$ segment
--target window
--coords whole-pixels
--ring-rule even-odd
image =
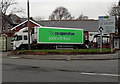
[[[27,35],[25,35],[24,38],[24,40],[27,40]]]
[[[22,36],[21,35],[16,37],[18,38],[16,39],[17,41],[22,40]]]
[[[11,41],[15,41],[15,40],[17,36],[18,35],[15,35],[13,36]]]

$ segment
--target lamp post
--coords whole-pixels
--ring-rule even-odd
[[[30,41],[30,15],[29,11],[30,13],[29,8],[29,0],[27,0],[27,4],[28,16],[28,50],[31,50]]]

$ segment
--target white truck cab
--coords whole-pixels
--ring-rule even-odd
[[[12,39],[12,42],[11,42],[13,50],[23,50],[27,49],[28,45],[28,27],[26,27],[20,30],[20,31],[15,33]],[[32,43],[31,40],[30,38],[30,43]],[[31,36],[30,37],[31,39]]]

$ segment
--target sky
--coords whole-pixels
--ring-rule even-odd
[[[68,9],[68,10],[71,14],[73,16],[76,18],[82,13],[84,15],[89,17],[89,19],[98,19],[98,16],[104,16],[108,14],[108,11],[113,4],[117,4],[119,0],[29,0],[30,2],[30,17],[42,17],[44,19],[48,19],[48,18],[51,14],[57,7],[62,6]],[[25,9],[25,13],[21,14],[17,14],[22,17],[27,17],[27,0],[17,0],[18,4],[18,7],[22,7],[21,8]]]

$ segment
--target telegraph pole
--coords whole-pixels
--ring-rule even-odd
[[[119,0],[118,5],[118,25],[117,23],[118,29],[118,36],[120,36],[120,0]]]
[[[27,0],[27,4],[28,16],[28,50],[31,50],[30,41],[30,15],[29,11],[30,13],[29,8],[29,0]]]
[[[102,42],[103,44],[102,40],[102,36],[103,28],[101,27],[99,28],[100,36],[100,52],[102,52]]]
[[[4,19],[5,15],[3,11],[2,12],[3,8],[3,0],[2,0],[1,5],[1,10],[0,8],[1,12],[1,17],[2,21],[1,19],[2,26],[1,24],[2,28],[1,29],[1,33],[3,33],[4,27],[3,23],[4,24],[5,17]]]

